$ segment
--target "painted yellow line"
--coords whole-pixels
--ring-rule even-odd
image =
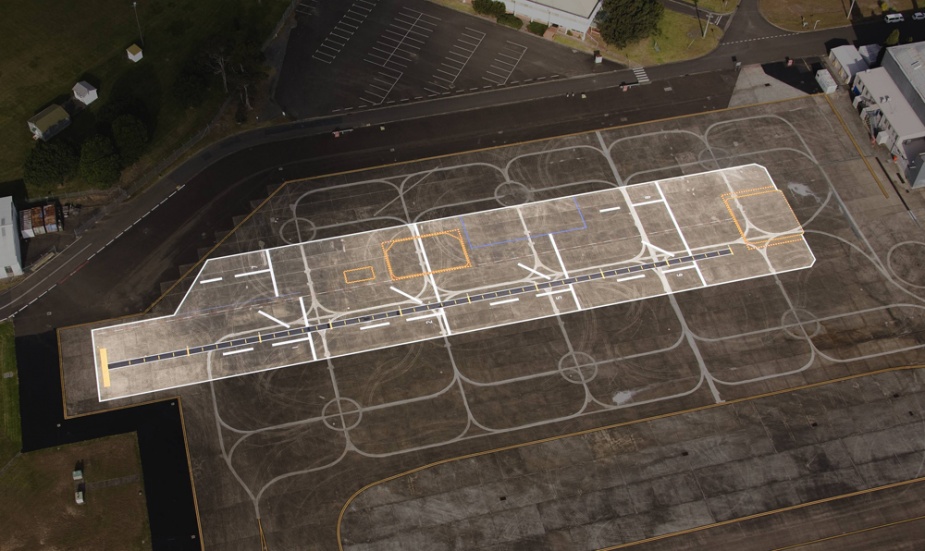
[[[925,520],[925,516],[917,516],[917,517],[900,520],[843,533],[827,537],[774,549],[773,551],[783,551],[803,547],[817,543],[838,539],[863,533],[896,526],[917,521]]]
[[[854,136],[851,132],[841,115],[837,110],[832,101],[826,94],[823,94],[831,109],[838,119],[843,129],[855,147],[859,155],[867,167],[871,175],[874,179],[879,187],[884,198],[889,198],[887,191],[881,181],[876,175],[872,166],[864,154]]]
[[[423,465],[366,484],[357,490],[346,500],[339,513],[336,525],[336,540],[339,551],[343,551],[342,536],[342,522],[348,508],[359,495],[373,487],[441,465],[558,440],[600,432],[622,427],[638,425],[646,422],[714,409],[770,397],[824,386],[832,384],[897,371],[925,369],[925,363],[906,366],[887,368],[866,373],[854,374],[789,388],[780,389],[757,395],[729,400],[724,402],[703,405],[682,410],[654,415],[649,417],[568,433],[552,436],[532,441],[519,443],[448,458]],[[798,508],[803,506],[821,503],[827,500],[819,500],[814,502],[799,505],[741,518],[690,529],[687,532],[699,531],[712,527]],[[868,493],[884,489],[925,481],[925,477],[865,490],[857,493]],[[686,532],[676,532],[622,545],[625,547],[659,539],[663,539],[682,534]],[[851,497],[852,493],[827,499],[831,501],[843,497]],[[620,549],[619,546],[606,549]]]
[[[110,387],[110,377],[108,365],[108,356],[107,349],[102,347],[99,349],[102,380],[103,386],[107,388]]]

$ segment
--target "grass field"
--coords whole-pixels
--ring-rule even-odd
[[[3,527],[0,531],[0,549],[11,551],[43,549],[50,550],[126,551],[151,549],[150,536],[137,441],[135,435],[131,433],[28,453],[16,458],[0,477],[0,517]],[[77,505],[74,499],[75,484],[71,474],[77,460],[83,460],[86,487],[85,504]]]
[[[679,0],[686,3],[699,6],[701,9],[720,14],[730,13],[736,9],[739,0]]]
[[[269,34],[288,4],[288,0],[200,0],[196,2],[182,2],[178,0],[139,0],[137,10],[144,38],[144,59],[135,65],[125,57],[125,48],[138,40],[138,30],[131,2],[120,0],[86,0],[79,2],[58,2],[50,0],[5,3],[0,21],[0,74],[3,84],[0,91],[0,182],[16,180],[21,177],[21,165],[33,143],[26,124],[27,119],[50,103],[66,100],[75,81],[86,80],[98,87],[100,99],[73,119],[73,126],[54,139],[79,140],[81,134],[95,131],[95,114],[114,96],[128,94],[140,99],[148,112],[153,127],[151,149],[154,156],[173,149],[208,121],[221,101],[218,91],[196,111],[185,111],[169,91],[187,58],[223,36],[235,26],[254,26],[261,37]]]
[[[784,29],[797,31],[804,30],[812,30],[814,25],[818,29],[845,26],[850,24],[846,16],[852,0],[790,0],[786,2],[779,0],[759,0],[759,9],[761,13],[769,22]],[[882,11],[877,0],[856,0],[855,15],[859,12],[865,17],[882,15]],[[894,11],[903,11],[913,9],[913,0],[890,0],[888,3]],[[804,20],[807,24],[804,28],[803,24]]]
[[[600,49],[605,57],[621,63],[633,66],[650,66],[700,57],[716,48],[722,36],[722,30],[711,24],[706,38],[702,38],[700,25],[696,19],[665,9],[665,14],[659,25],[659,32],[657,36],[648,38],[622,49],[618,49],[603,43],[596,34],[582,42],[576,37],[558,35],[553,39],[558,43],[577,49],[588,51]]]
[[[21,449],[21,433],[19,403],[19,388],[15,354],[14,331],[12,322],[0,323],[0,469]]]

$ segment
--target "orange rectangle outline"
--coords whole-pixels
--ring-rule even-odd
[[[352,269],[344,270],[343,273],[344,279],[346,284],[350,284],[364,282],[372,281],[376,279],[374,267],[370,265]],[[360,279],[351,280],[348,276],[348,273],[366,270],[367,269],[370,273],[371,277]]]
[[[802,226],[792,209],[782,191],[771,186],[749,189],[736,192],[731,192],[722,194],[722,199],[745,245],[749,248],[754,250],[763,249],[772,246],[785,244],[800,241],[804,233]],[[746,236],[729,202],[732,199],[739,199],[769,194],[770,193],[777,193],[781,195],[790,212],[798,226],[800,228],[798,232],[786,234],[762,241],[749,241]]]
[[[384,258],[391,280],[398,281],[464,269],[472,267],[472,263],[464,242],[460,228],[450,230],[447,230],[386,241],[381,243]],[[394,244],[439,236],[442,235],[449,235],[455,238],[459,243],[465,259],[465,264],[436,270],[428,271],[402,276],[396,276],[393,272],[389,257],[389,251]]]

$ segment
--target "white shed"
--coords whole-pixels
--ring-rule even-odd
[[[132,61],[137,63],[139,61],[143,58],[143,51],[137,44],[133,44],[126,50],[128,58]]]
[[[869,68],[868,64],[860,54],[857,48],[851,45],[845,45],[831,49],[828,56],[829,64],[832,69],[833,74],[839,79],[846,84],[852,84],[853,79],[856,74]]]
[[[85,105],[89,105],[98,99],[97,89],[85,81],[80,81],[71,89],[76,100],[77,100]]]
[[[828,69],[823,68],[817,71],[815,79],[817,83],[825,94],[833,94],[837,89],[837,83],[831,74]]]
[[[2,197],[0,201],[0,279],[23,275],[19,234],[17,227],[17,213],[11,197]]]

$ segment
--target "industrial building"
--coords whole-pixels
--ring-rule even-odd
[[[518,16],[534,21],[549,25],[555,25],[563,29],[572,31],[578,34],[583,38],[590,29],[595,18],[602,5],[602,0],[506,0],[505,2],[509,10]]]
[[[23,274],[19,235],[16,227],[17,217],[17,212],[11,197],[1,197],[0,202],[0,280],[21,275]]]

